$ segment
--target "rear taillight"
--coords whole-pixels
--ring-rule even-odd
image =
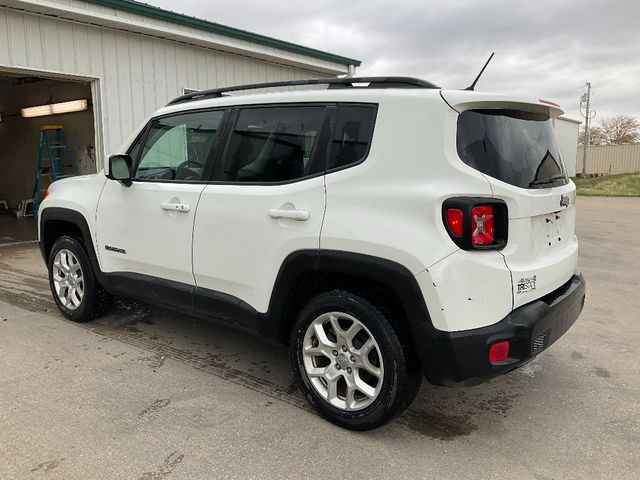
[[[475,245],[490,245],[494,243],[495,221],[494,209],[491,205],[474,206],[471,213],[472,244]]]
[[[461,249],[470,250],[495,249],[503,249],[507,242],[508,219],[506,204],[500,200],[475,197],[454,197],[446,200],[443,204],[443,220],[447,231],[452,239]]]
[[[456,236],[462,236],[463,232],[463,212],[459,209],[452,208],[447,210],[447,223],[450,229],[452,234]]]

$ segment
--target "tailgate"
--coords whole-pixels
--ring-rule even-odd
[[[507,266],[512,271],[514,309],[549,293],[562,285],[574,275],[577,267],[578,243],[575,234],[576,207],[575,202],[575,188],[572,182],[565,186],[549,189],[534,196],[525,194],[526,201],[521,192],[514,192],[508,187],[494,185],[494,193],[507,202],[509,213],[509,236],[507,246],[502,250]]]
[[[443,91],[443,97],[459,113],[456,139],[458,156],[464,164],[482,173],[491,186],[493,197],[506,201],[508,212],[508,239],[506,247],[501,251],[512,274],[513,308],[526,304],[560,287],[574,275],[577,264],[578,244],[575,235],[575,185],[568,179],[553,128],[552,117],[562,113],[560,109],[544,103],[475,92]]]

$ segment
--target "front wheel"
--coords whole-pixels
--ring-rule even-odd
[[[411,363],[409,354],[403,347],[389,319],[377,308],[363,298],[345,291],[334,291],[322,294],[312,299],[301,312],[291,335],[291,358],[294,375],[307,399],[321,414],[335,424],[354,430],[367,430],[379,427],[403,411],[413,400],[420,386],[421,374]]]
[[[48,266],[50,287],[55,301],[62,313],[69,319],[80,322],[91,320],[105,314],[109,309],[113,301],[112,295],[105,291],[97,280],[87,253],[82,244],[73,237],[65,236],[56,239],[49,256]]]

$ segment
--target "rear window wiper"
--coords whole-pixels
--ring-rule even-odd
[[[534,186],[548,184],[553,183],[559,180],[566,180],[567,178],[565,174],[558,174],[547,177],[546,177],[539,179],[533,180],[533,181],[529,183],[529,187]]]

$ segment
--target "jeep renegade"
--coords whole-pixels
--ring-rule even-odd
[[[437,385],[475,384],[516,369],[550,346],[571,327],[583,308],[586,284],[577,269],[575,186],[567,176],[551,123],[562,111],[552,103],[470,91],[445,90],[423,80],[400,77],[376,77],[284,82],[217,89],[183,95],[155,113],[107,163],[104,173],[53,182],[39,211],[39,238],[54,300],[66,318],[82,322],[106,314],[114,295],[125,295],[194,315],[217,318],[289,344],[293,372],[305,397],[327,420],[357,431],[378,427],[403,411],[413,401],[423,377]],[[258,93],[256,89],[318,84],[326,88]],[[250,95],[228,95],[241,90],[254,90]]]

